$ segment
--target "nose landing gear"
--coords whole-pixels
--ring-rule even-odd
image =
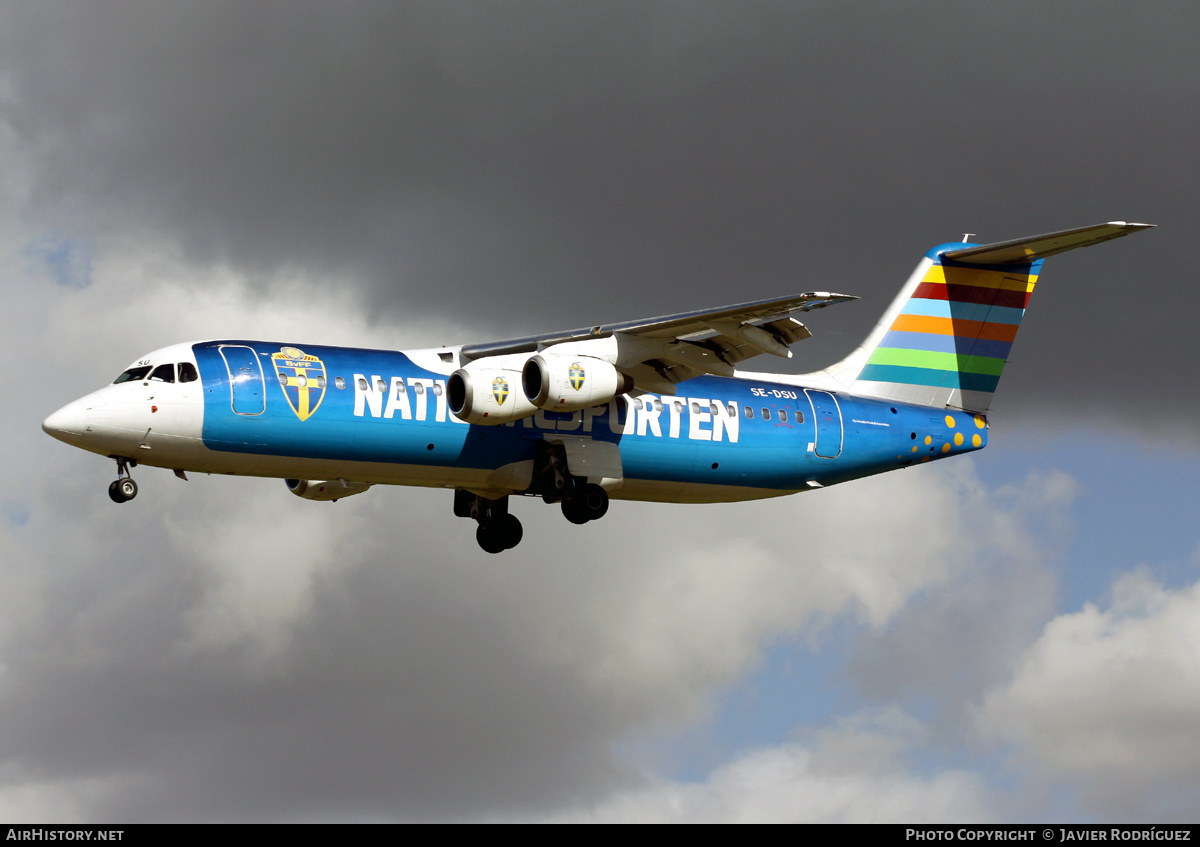
[[[138,486],[131,476],[128,468],[137,466],[136,460],[113,456],[118,468],[118,479],[111,483],[108,490],[110,498],[117,503],[123,503],[133,499],[138,494]]]

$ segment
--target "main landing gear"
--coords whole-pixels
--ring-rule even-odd
[[[476,532],[477,543],[485,551],[493,554],[517,547],[523,536],[523,529],[519,520],[508,512],[508,496],[493,500],[480,497],[468,491],[459,489],[455,491],[454,512],[456,516],[474,518],[478,524]]]
[[[113,456],[118,468],[118,479],[111,483],[108,490],[110,498],[117,503],[123,503],[133,499],[138,494],[138,486],[131,476],[128,468],[137,466],[136,460]]]
[[[573,524],[581,525],[593,520],[598,520],[606,514],[609,504],[608,494],[600,485],[586,482],[585,478],[573,476],[570,472],[561,446],[545,445],[535,459],[534,483],[528,493],[540,493],[545,503],[561,502],[563,516]]]
[[[528,496],[540,496],[547,504],[560,503],[563,516],[573,524],[581,525],[604,516],[609,508],[609,497],[604,488],[597,484],[587,482],[586,477],[573,476],[569,471],[561,445],[541,444],[536,454],[531,486],[519,493]],[[486,552],[495,553],[514,548],[521,540],[523,531],[519,520],[508,512],[508,496],[490,500],[463,489],[455,490],[454,514],[459,517],[475,519],[477,523],[476,538],[479,545]]]

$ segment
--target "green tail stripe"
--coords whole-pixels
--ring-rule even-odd
[[[890,365],[999,376],[1003,369],[1006,360],[988,357],[929,351],[880,347],[876,349],[870,359],[868,364]]]

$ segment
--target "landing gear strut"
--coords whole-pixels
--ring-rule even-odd
[[[508,512],[508,496],[493,500],[480,497],[468,491],[460,489],[455,491],[454,512],[456,516],[474,518],[478,524],[476,535],[477,542],[484,551],[495,554],[516,547],[523,537],[523,529],[519,520]]]
[[[118,468],[118,479],[111,483],[108,490],[110,498],[117,503],[123,503],[133,499],[138,494],[138,486],[131,476],[128,468],[137,466],[136,460],[113,456]]]
[[[586,478],[572,475],[568,466],[563,448],[559,445],[543,444],[535,458],[535,470],[532,486],[524,493],[540,495],[546,503],[561,502],[562,514],[572,523],[579,525],[602,518],[608,510],[609,500],[607,492],[598,484],[586,482]]]

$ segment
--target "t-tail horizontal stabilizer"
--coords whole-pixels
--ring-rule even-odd
[[[1132,223],[1117,221],[1097,225],[980,246],[971,246],[942,252],[942,258],[970,264],[989,265],[1032,262],[1075,249],[1094,245],[1156,226],[1152,224]]]
[[[1154,226],[1140,223],[1110,222],[1087,227],[983,245],[952,243],[942,244],[928,252],[863,345],[842,362],[809,377],[861,395],[937,407],[947,407],[986,413],[1037,279],[1044,258],[1117,238]]]

